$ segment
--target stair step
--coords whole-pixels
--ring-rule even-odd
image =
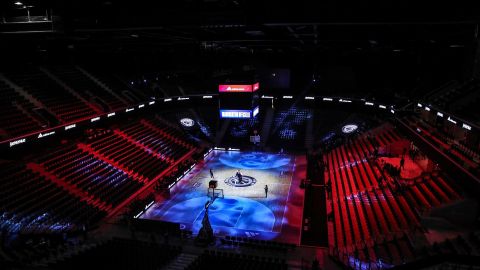
[[[198,255],[183,253],[182,253],[176,257],[172,262],[163,268],[163,269],[172,270],[180,269],[184,269],[197,259]]]
[[[267,111],[265,117],[264,123],[262,127],[261,136],[261,140],[260,145],[265,146],[267,142],[267,139],[270,134],[270,131],[273,124],[274,109],[270,108],[267,108]]]

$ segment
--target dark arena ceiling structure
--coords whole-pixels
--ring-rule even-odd
[[[378,42],[378,46],[387,46],[402,50],[412,44],[402,44],[401,41],[436,39],[442,37],[438,42],[462,42],[467,33],[457,30],[466,25],[475,25],[478,21],[478,13],[474,8],[436,4],[434,9],[426,3],[422,5],[408,1],[383,2],[379,1],[338,3],[334,1],[298,1],[294,3],[284,3],[277,1],[231,1],[223,0],[187,1],[101,1],[64,1],[44,0],[16,1],[8,0],[1,3],[3,21],[1,27],[1,33],[50,33],[88,45],[106,46],[135,44],[138,48],[162,46],[200,45],[206,48],[220,48],[244,50],[253,49],[263,50],[274,49],[313,50],[331,46],[343,46],[350,47],[367,46],[369,40]]]
[[[442,84],[433,78],[455,79],[474,71],[473,62],[478,44],[478,13],[473,6],[461,5],[445,5],[433,2],[416,3],[412,1],[371,1],[363,3],[352,1],[341,3],[334,1],[297,1],[293,4],[274,1],[228,1],[224,0],[186,1],[40,1],[9,1],[1,2],[2,18],[0,22],[1,52],[4,64],[25,61],[61,60],[84,61],[103,58],[102,64],[117,67],[120,61],[144,73],[162,69],[175,69],[179,73],[193,73],[198,70],[209,71],[213,74],[237,73],[246,69],[289,68],[292,73],[305,74],[305,78],[292,81],[292,88],[303,89],[307,81],[315,79],[329,88],[339,80],[343,80],[346,88],[351,88],[353,79],[360,85],[356,88],[365,91],[375,87],[366,81],[383,80],[381,88],[433,88]],[[437,66],[438,60],[448,64]],[[214,87],[217,81],[209,86]]]

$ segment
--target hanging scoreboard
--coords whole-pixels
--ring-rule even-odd
[[[258,101],[259,97],[258,93],[259,87],[259,82],[251,84],[225,84],[219,85],[219,106],[220,118],[226,118],[247,119],[255,117],[259,111]]]

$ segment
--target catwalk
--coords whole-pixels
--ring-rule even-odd
[[[223,190],[224,198],[217,198],[209,209],[209,218],[216,235],[226,235],[248,237],[267,240],[275,239],[286,242],[295,243],[299,241],[303,203],[303,190],[299,189],[298,164],[304,162],[306,158],[280,154],[227,151],[213,151],[207,158],[205,163],[199,164],[176,185],[171,190],[171,197],[153,205],[139,218],[167,221],[181,224],[182,229],[191,230],[195,235],[200,228],[204,212],[205,202],[210,199],[207,195],[208,183],[211,179],[209,169],[213,170],[214,177],[218,182],[218,188]],[[248,185],[235,186],[236,180],[232,179],[239,169],[244,178],[244,182]],[[268,185],[268,196],[265,197],[265,185]],[[299,169],[305,170],[302,164]]]

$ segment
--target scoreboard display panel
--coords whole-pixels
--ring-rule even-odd
[[[259,82],[251,84],[225,84],[219,85],[219,106],[220,118],[244,118],[246,119],[254,117],[258,114],[259,110],[258,103],[259,95],[258,97]]]
[[[250,109],[251,111],[252,101],[252,95],[248,93],[219,93],[220,107],[220,109]]]

